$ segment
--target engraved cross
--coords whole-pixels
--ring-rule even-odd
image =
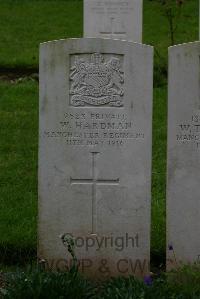
[[[98,156],[99,152],[91,152],[92,156],[92,178],[88,179],[74,179],[70,177],[70,184],[73,185],[92,185],[92,234],[96,234],[97,232],[97,197],[96,199],[97,187],[99,185],[119,185],[119,178],[115,179],[98,179],[97,176],[97,154]]]
[[[126,34],[126,32],[124,31],[116,31],[114,28],[114,23],[115,19],[116,18],[112,17],[110,19],[110,26],[111,30],[109,31],[104,31],[100,32],[101,34],[110,35],[111,35],[112,38],[114,35]]]

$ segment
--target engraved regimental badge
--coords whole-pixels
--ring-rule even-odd
[[[121,64],[120,59],[116,57],[112,57],[106,62],[102,54],[98,53],[91,54],[90,62],[82,58],[84,57],[75,56],[75,60],[70,70],[70,81],[71,79],[70,97],[71,105],[76,107],[81,106],[106,106],[119,107],[123,106],[123,98],[124,92],[123,88],[124,80],[124,73],[121,68]]]

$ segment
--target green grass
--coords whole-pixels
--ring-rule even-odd
[[[0,117],[1,121],[0,132],[0,170],[0,220],[0,240],[1,258],[8,256],[4,250],[9,251],[13,256],[18,252],[29,251],[36,246],[36,236],[37,194],[37,161],[38,117],[38,87],[36,82],[27,82],[15,84],[4,83],[0,82]]]
[[[23,80],[14,84],[0,81],[0,117],[1,121],[0,132],[0,220],[0,262],[7,265],[33,257],[36,251],[37,223],[37,169],[38,103],[38,84],[34,81]],[[52,0],[0,0],[0,68],[15,68],[16,73],[19,69],[38,68],[38,46],[40,42],[56,39],[82,36],[82,1]],[[170,44],[169,32],[167,21],[161,11],[161,7],[157,1],[144,0],[144,42],[156,46],[155,63],[155,86],[161,86],[154,89],[153,151],[152,211],[152,254],[164,262],[165,246],[165,218],[166,134],[166,113],[167,99],[166,82],[167,48]],[[178,27],[175,37],[176,43],[198,40],[198,0],[185,0],[182,16],[178,23]]]
[[[66,273],[45,272],[38,269],[31,269],[28,271],[23,272],[19,271],[12,276],[8,276],[3,285],[3,289],[0,289],[0,295],[3,294],[3,299],[47,299],[45,298],[52,299],[58,298],[69,299],[119,299],[200,299],[200,269],[198,264],[193,266],[185,267],[177,272],[172,272],[167,275],[163,275],[153,279],[150,277],[146,277],[144,281],[145,282],[137,280],[132,277],[126,278],[119,277],[119,278],[112,279],[100,284],[96,284],[90,281],[73,271]]]
[[[75,0],[71,1],[63,1],[27,0],[0,0],[0,18],[1,22],[0,31],[0,66],[10,68],[18,67],[22,68],[26,67],[33,68],[38,68],[39,43],[50,40],[74,37],[82,37],[82,32],[83,14],[82,1]]]
[[[167,19],[164,15],[164,6],[160,5],[158,0],[156,1],[144,0],[144,20],[143,39],[145,43],[155,46],[158,52],[161,57],[166,57],[168,48],[171,44],[169,31],[169,27]],[[185,0],[183,5],[182,10],[181,16],[177,23],[177,29],[175,33],[175,44],[197,40],[198,40],[198,29],[199,5],[198,0]]]
[[[83,22],[83,5],[82,1],[76,0],[67,1],[67,0],[8,0],[0,0],[0,18],[1,22],[0,31],[0,66],[9,68],[18,67],[29,67],[38,68],[38,48],[40,42],[57,39],[75,37],[81,37],[83,34],[82,26]],[[144,43],[154,45],[159,54],[160,58],[156,55],[156,62],[162,64],[166,64],[167,48],[170,44],[169,31],[167,21],[162,12],[162,7],[157,0],[144,0],[144,18],[143,39]],[[178,28],[174,38],[177,43],[192,41],[198,39],[198,0],[185,0],[182,16],[178,23]]]
[[[167,91],[165,86],[161,88],[155,88],[154,91],[153,130],[153,141],[152,180],[152,228],[151,241],[152,251],[157,257],[165,254],[165,236],[166,238],[165,227],[166,219],[165,215],[166,181],[166,156],[167,122]]]

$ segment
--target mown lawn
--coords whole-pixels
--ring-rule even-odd
[[[0,40],[1,44],[0,49],[0,66],[8,68],[12,68],[16,67],[23,68],[38,68],[39,44],[44,41],[82,36],[83,10],[83,2],[78,0],[66,1],[59,0],[55,1],[37,0],[20,0],[16,1],[8,0],[0,0]]]
[[[33,257],[36,251],[37,234],[36,230],[37,220],[37,175],[38,119],[38,82],[26,79],[14,83],[0,81],[0,263],[7,264],[23,260],[27,256]],[[0,69],[17,71],[31,68],[38,69],[38,46],[40,42],[56,39],[82,36],[82,1],[26,0],[0,0]],[[157,1],[144,0],[144,42],[156,46],[155,60],[156,64],[154,98],[153,145],[153,161],[152,202],[152,256],[164,261],[165,247],[165,200],[166,154],[166,132],[167,98],[166,76],[167,56],[167,48],[170,44],[167,21],[162,12],[162,8]],[[185,0],[181,18],[178,23],[175,39],[177,43],[192,41],[198,39],[198,0]]]
[[[0,82],[0,117],[1,121],[0,130],[0,198],[0,250],[1,254],[0,258],[11,264],[13,260],[9,261],[9,252],[12,257],[19,255],[23,252],[28,253],[31,249],[36,247],[36,236],[37,176],[37,160],[38,126],[38,87],[36,83],[31,81],[22,83],[14,84]]]

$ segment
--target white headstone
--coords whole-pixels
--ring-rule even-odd
[[[176,267],[182,263],[194,262],[198,260],[200,256],[200,240],[199,236],[200,232],[200,42],[195,42],[176,46],[169,48],[169,77],[168,122],[168,173],[167,196],[167,268],[170,269]]]
[[[150,210],[151,188],[151,139],[152,111],[152,87],[153,51],[151,46],[116,40],[96,39],[72,39],[49,42],[42,44],[40,50],[40,131],[39,154],[39,247],[38,254],[41,259],[45,259],[51,268],[69,267],[69,258],[59,236],[65,234],[73,236],[75,243],[75,252],[80,264],[80,270],[89,276],[97,278],[119,275],[131,275],[142,276],[148,272],[150,249]]]
[[[142,42],[142,33],[143,11],[143,0],[84,0],[84,37],[94,37],[109,38],[118,39],[129,40],[140,43]]]

